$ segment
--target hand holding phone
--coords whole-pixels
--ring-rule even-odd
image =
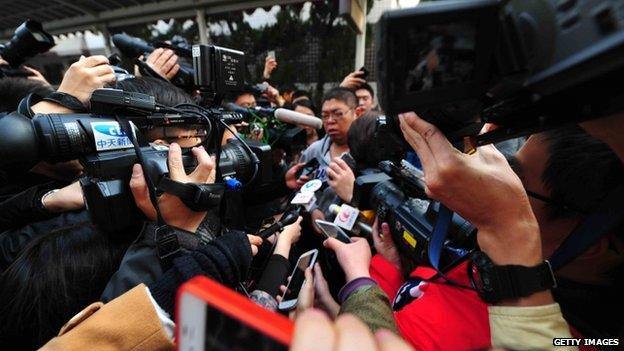
[[[291,310],[297,306],[299,293],[302,286],[305,281],[305,270],[314,266],[318,253],[318,249],[313,249],[301,255],[297,262],[293,271],[290,276],[290,279],[282,296],[278,308],[283,311]]]
[[[322,220],[318,219],[314,221],[320,229],[327,238],[333,238],[338,240],[344,243],[348,244],[352,242],[351,238],[337,225],[331,222],[329,222]]]
[[[306,176],[308,177],[319,168],[319,163],[317,159],[313,158],[305,164],[305,166],[297,171],[296,176],[297,179],[301,177],[302,176]]]
[[[335,253],[339,263],[345,273],[346,282],[348,283],[358,278],[365,277],[370,277],[369,270],[371,259],[372,258],[371,249],[366,239],[357,237],[352,238],[352,243],[347,244],[333,239],[333,238],[325,240],[323,244],[325,248],[332,250]]]

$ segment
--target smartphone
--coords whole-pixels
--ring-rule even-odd
[[[259,306],[244,296],[204,276],[198,276],[181,286],[177,296],[176,313],[176,339],[178,343],[178,350],[188,351],[209,350],[258,350],[277,351],[288,350],[292,337],[294,325],[288,318]]]
[[[309,267],[313,267],[316,262],[318,251],[316,248],[305,253],[300,256],[293,271],[290,276],[290,280],[282,297],[280,304],[278,305],[278,309],[284,311],[290,310],[296,307],[299,293],[302,286],[305,281],[305,270]]]
[[[297,171],[296,176],[297,179],[303,175],[308,176],[318,169],[319,165],[318,159],[314,158],[313,158],[304,165],[301,169]]]
[[[273,57],[271,58],[276,59],[276,54],[275,50],[270,50],[272,51],[268,51],[267,56],[269,57]]]
[[[334,238],[342,242],[347,244],[352,242],[349,236],[337,225],[333,223],[317,219],[315,222],[319,227],[325,236],[329,238]]]

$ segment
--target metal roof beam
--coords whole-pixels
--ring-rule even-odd
[[[45,29],[52,34],[56,35],[90,28],[95,25],[103,24],[109,27],[113,27],[152,22],[161,19],[188,17],[194,17],[196,9],[205,9],[207,14],[214,14],[232,11],[237,11],[260,7],[298,3],[303,3],[307,0],[283,0],[278,2],[274,0],[254,0],[250,1],[228,0],[168,0],[164,1],[104,11],[68,18],[50,21],[43,23]],[[6,38],[11,36],[14,29],[7,29],[0,32],[0,38]],[[55,0],[67,2],[69,0]]]

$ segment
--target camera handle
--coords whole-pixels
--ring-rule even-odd
[[[174,258],[180,255],[181,250],[178,238],[173,230],[164,220],[158,204],[156,193],[156,189],[149,173],[146,167],[146,163],[142,152],[139,146],[128,119],[122,119],[113,111],[114,118],[119,124],[123,131],[132,143],[140,165],[144,170],[144,175],[147,185],[150,200],[155,209],[157,218],[157,228],[155,232],[156,236],[157,250],[163,270],[163,271],[171,267]]]
[[[157,190],[176,196],[188,207],[195,212],[204,212],[220,205],[225,191],[225,184],[223,183],[208,184],[186,183],[177,182],[167,177],[162,177],[157,186]]]

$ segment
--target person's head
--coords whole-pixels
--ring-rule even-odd
[[[358,102],[358,106],[364,108],[365,112],[370,111],[374,108],[375,104],[374,99],[374,92],[372,87],[367,83],[365,83],[355,90],[355,92]]]
[[[89,221],[82,221],[62,228],[58,228],[47,234],[34,239],[21,253],[18,257],[0,276],[0,297],[3,302],[0,307],[0,343],[23,349],[36,349],[56,335],[64,323],[88,305],[99,300],[106,284],[118,267],[127,245],[114,244],[104,235],[96,230]]]
[[[539,223],[542,236],[543,257],[548,258],[577,225],[591,210],[596,208],[612,190],[623,183],[624,166],[608,146],[590,136],[577,126],[546,132],[531,136],[515,156],[509,158],[510,164],[519,176],[528,194],[533,211]],[[587,254],[604,257],[604,252],[591,251],[582,255],[587,259]],[[602,269],[606,269],[605,262],[601,261]],[[583,277],[583,279],[590,279],[594,277]]]
[[[186,103],[193,104],[194,102],[191,96],[181,89],[170,83],[153,77],[137,77],[135,78],[122,80],[116,83],[116,88],[128,92],[134,92],[146,94],[154,97],[156,102],[166,106],[172,107],[176,105]]]
[[[375,111],[368,111],[354,121],[349,130],[348,135],[348,141],[350,153],[356,162],[358,169],[373,168],[377,168],[379,163],[388,158],[382,152],[382,150],[376,142],[374,142],[375,138],[377,117],[381,114]]]
[[[34,93],[44,97],[55,91],[52,87],[39,81],[22,78],[8,77],[0,79],[0,96],[2,97],[0,100],[0,112],[11,112],[16,110],[21,100],[29,94]]]
[[[317,117],[317,111],[315,107],[311,101],[303,99],[305,100],[300,100],[296,102],[292,105],[292,110],[304,114],[311,116]],[[308,126],[302,125],[297,125],[302,128],[303,128],[308,136],[312,136],[317,134],[316,129]]]
[[[251,108],[256,107],[257,103],[255,97],[252,92],[246,91],[244,91],[236,95],[232,101],[236,104],[242,107],[247,108]]]
[[[324,130],[333,142],[339,145],[343,145],[347,144],[348,131],[351,125],[356,118],[357,99],[354,93],[350,89],[340,87],[333,88],[323,96],[321,113]]]
[[[127,79],[117,83],[117,88],[129,92],[138,92],[154,96],[157,103],[172,107],[179,104],[193,104],[194,102],[191,96],[179,88],[169,83],[162,80],[150,77],[138,77],[140,78]],[[203,126],[197,125],[184,125],[186,126],[164,127],[151,127],[145,131],[148,140],[155,143],[167,145],[173,142],[179,143],[181,147],[190,147],[195,146],[201,143],[206,135],[206,130]]]
[[[282,86],[280,90],[280,93],[286,104],[291,104],[293,99],[293,95],[296,90],[295,86],[291,85],[292,84],[289,84]]]
[[[292,97],[291,103],[293,104],[298,101],[303,100],[311,100],[310,93],[306,91],[302,90],[297,90],[293,92]]]

